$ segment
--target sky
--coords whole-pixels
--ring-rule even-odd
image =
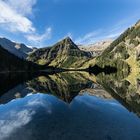
[[[45,47],[51,45],[64,38],[68,36],[72,38],[75,43],[80,44],[89,44],[97,42],[103,40],[114,39],[118,37],[121,33],[129,27],[136,23],[140,18],[140,0],[0,0],[0,36],[5,37],[16,42],[20,42],[30,46],[37,47]]]

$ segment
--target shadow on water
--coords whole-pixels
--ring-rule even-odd
[[[39,76],[42,75],[48,75],[56,73],[54,71],[50,72],[52,71],[45,73],[47,72],[14,72],[0,73],[0,96],[4,94],[4,93],[20,84],[22,84],[30,80],[34,79],[34,78]]]
[[[1,73],[0,76],[0,96],[2,95],[9,90],[13,88],[19,84],[25,83],[24,82],[29,80],[33,78],[35,75],[30,73],[22,73],[18,72],[16,73]]]
[[[89,67],[89,72],[94,74],[97,75],[101,73],[109,74],[114,73],[118,72],[117,71],[117,68],[116,67],[106,66],[103,68],[102,68],[97,65],[93,66],[95,67]]]

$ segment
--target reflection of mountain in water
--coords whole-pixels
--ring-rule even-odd
[[[20,80],[20,81],[17,79],[18,81],[16,82],[12,82],[10,87],[12,88],[9,91],[9,87],[10,83],[9,83],[4,86],[6,90],[6,88],[8,88],[4,94],[1,94],[0,102],[2,103],[6,103],[12,100],[12,99],[19,98],[23,97],[30,93],[34,94],[35,93],[45,93],[54,95],[68,103],[71,102],[74,97],[78,95],[81,90],[93,88],[93,84],[95,88],[96,87],[98,86],[95,80],[95,76],[89,74],[85,72],[62,72],[64,73],[59,73],[51,75],[45,75],[39,76],[33,79],[26,82],[21,81],[24,80],[21,78],[23,77],[18,76]],[[5,81],[10,81],[10,77],[8,76],[7,76]],[[20,83],[20,84],[16,84],[19,82]],[[16,80],[15,78],[14,80]],[[23,82],[21,83],[20,82]]]
[[[26,80],[27,81],[31,79],[36,75],[28,73],[6,73],[4,74],[0,74],[0,99],[0,103],[6,103],[12,100],[12,99],[24,97],[26,95],[31,92],[28,88],[26,84]]]
[[[117,100],[123,105],[130,111],[136,112],[139,117],[140,115],[140,83],[138,79],[134,77],[133,76],[133,80],[128,78],[130,77],[130,75],[127,77],[122,78],[124,79],[120,78],[118,74],[118,77],[117,74],[106,75],[100,74],[97,78],[98,83],[102,85],[107,92],[109,93]],[[116,78],[117,76],[117,80]]]
[[[32,80],[27,83],[28,87],[30,87],[35,92],[45,93],[52,94],[67,102],[71,102],[74,97],[78,95],[78,94],[81,90],[86,88],[90,88],[93,82],[88,79],[89,78],[83,77],[85,76],[84,73],[77,72],[75,73],[69,73],[65,72],[60,74],[60,73],[52,75],[42,76],[40,76]]]
[[[22,74],[21,77],[18,73],[17,75],[17,79],[15,75],[10,75],[1,77],[0,84],[0,91],[1,95],[0,99],[0,103],[4,104],[12,100],[17,98],[21,98],[26,96],[29,94],[41,93],[54,95],[55,96],[59,98],[68,103],[69,103],[78,95],[82,95],[86,93],[92,95],[102,98],[107,99],[112,99],[112,96],[113,97],[131,111],[136,112],[140,117],[140,83],[135,76],[128,75],[121,73],[115,73],[108,75],[106,75],[102,73],[96,76],[92,75],[86,72],[62,72],[64,73],[60,73],[48,75],[47,74],[37,75],[33,79],[33,75]]]

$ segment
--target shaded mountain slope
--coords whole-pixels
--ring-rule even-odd
[[[17,43],[9,40],[10,39],[4,38],[0,38],[0,44],[3,48],[7,50],[11,53],[21,58],[26,58],[28,55],[28,53],[32,52],[32,49],[27,47],[27,46],[21,43]]]
[[[30,71],[36,69],[34,68],[38,68],[38,67],[37,65],[32,63],[33,62],[29,62],[18,57],[12,54],[2,47],[0,45],[0,72],[16,71],[23,71],[27,70],[25,71],[29,70]]]

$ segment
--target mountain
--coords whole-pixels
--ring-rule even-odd
[[[96,62],[99,66],[104,67],[106,65],[116,66],[117,67],[121,69],[124,67],[125,69],[124,65],[128,64],[131,70],[132,71],[136,71],[136,69],[140,67],[140,62],[139,64],[140,56],[140,21],[138,21],[135,25],[129,28],[123,33],[114,41],[110,44],[110,46],[106,49],[105,50],[101,55],[96,58]]]
[[[96,65],[102,68],[106,66],[111,66],[116,67],[120,70],[126,70],[126,74],[129,70],[135,70],[140,67],[140,62],[139,64],[140,58],[140,21],[138,21],[135,25],[129,28],[115,40],[113,42],[112,40],[102,41],[94,44],[88,45],[83,45],[78,46],[68,37],[60,41],[52,46],[38,49],[31,49],[27,47],[23,44],[19,44],[11,41],[5,38],[0,38],[0,44],[4,49],[13,54],[21,58],[26,58],[26,60],[40,65],[44,67],[49,66],[57,68],[72,69],[86,69],[90,67],[92,67]]]
[[[30,54],[29,55],[27,59],[28,60],[36,63],[42,65],[47,65],[55,67],[64,68],[77,68],[81,66],[84,62],[89,60],[93,56],[88,52],[87,52],[80,50],[76,44],[68,37],[50,47],[47,47],[35,50],[35,51]]]
[[[85,51],[91,53],[92,56],[95,57],[101,54],[101,53],[114,41],[110,39],[110,40],[101,41],[93,44],[85,45],[80,45],[78,46],[80,50]]]
[[[20,58],[17,56],[16,56],[5,49],[0,44],[0,72],[16,71],[23,71],[27,70],[25,71],[29,70],[29,71],[38,67],[37,65],[32,63]]]
[[[33,51],[31,48],[29,48],[25,45],[21,43],[19,43],[13,42],[6,38],[0,38],[0,44],[3,48],[7,50],[11,53],[21,58],[25,58],[29,55],[27,54]]]

